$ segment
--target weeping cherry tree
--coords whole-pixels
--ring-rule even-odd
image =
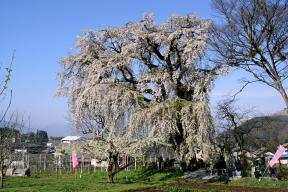
[[[112,27],[102,30],[88,31],[78,39],[77,44],[78,52],[67,57],[61,62],[62,68],[59,80],[59,94],[68,97],[71,110],[76,128],[80,129],[84,133],[92,133],[93,139],[82,148],[99,155],[105,154],[109,161],[108,171],[109,181],[113,183],[113,176],[124,167],[119,167],[118,155],[128,154],[134,157],[141,156],[148,147],[154,145],[164,145],[168,147],[172,147],[178,160],[188,163],[195,158],[197,153],[202,152],[202,161],[208,161],[214,151],[213,144],[213,137],[214,131],[209,106],[209,91],[218,67],[210,66],[202,61],[207,45],[207,41],[211,22],[192,15],[182,16],[175,15],[170,17],[166,23],[156,25],[151,15],[147,15],[139,22],[134,23],[130,22],[121,27]]]

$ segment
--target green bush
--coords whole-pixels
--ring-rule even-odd
[[[279,180],[288,180],[288,169],[287,165],[284,165],[280,163],[277,168],[278,172],[277,177]]]
[[[240,156],[240,160],[241,172],[241,176],[244,177],[251,177],[252,164],[251,157],[248,156],[246,152],[245,154],[244,150],[239,156]]]

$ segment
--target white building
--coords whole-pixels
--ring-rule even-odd
[[[81,139],[81,136],[68,136],[64,137],[62,140],[61,138],[61,143],[67,143],[68,144],[72,143]]]

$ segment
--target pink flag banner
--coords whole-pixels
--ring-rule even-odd
[[[276,152],[271,160],[270,159],[269,166],[271,167],[277,163],[282,154],[284,154],[287,149],[285,148],[286,147],[280,146]]]
[[[78,162],[77,153],[76,152],[72,152],[72,164],[74,169],[78,167],[79,163]]]

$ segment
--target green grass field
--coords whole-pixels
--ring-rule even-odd
[[[45,175],[26,177],[5,177],[4,189],[0,189],[1,192],[23,192],[54,192],[58,191],[65,192],[72,192],[85,191],[83,192],[98,191],[111,192],[140,190],[149,189],[157,189],[169,192],[181,192],[214,191],[224,191],[222,190],[212,190],[214,185],[223,185],[228,186],[222,183],[210,183],[212,189],[208,190],[199,190],[185,187],[185,184],[189,183],[182,180],[179,173],[175,172],[159,172],[151,170],[149,171],[138,170],[136,171],[124,171],[115,176],[115,184],[107,184],[106,172],[97,172],[90,174],[83,174],[81,179],[77,176],[76,178],[74,174],[64,174],[58,177],[54,176]],[[277,188],[288,189],[288,182],[272,181],[262,179],[261,181],[253,179],[243,179],[229,182],[229,186],[253,186],[267,188]],[[193,181],[193,183],[203,183],[203,181]]]
[[[74,174],[63,174],[57,178],[57,176],[42,175],[38,176],[24,177],[6,177],[4,181],[4,189],[0,190],[9,192],[20,191],[38,192],[43,191],[47,192],[62,191],[66,192],[87,191],[125,191],[135,189],[160,188],[170,185],[168,184],[177,180],[178,172],[168,172],[156,173],[156,171],[143,171],[139,170],[137,171],[123,171],[119,173],[115,176],[115,183],[111,184],[107,183],[107,179],[106,172],[101,172],[101,171],[90,174],[83,174],[81,179],[79,173],[76,178]]]

